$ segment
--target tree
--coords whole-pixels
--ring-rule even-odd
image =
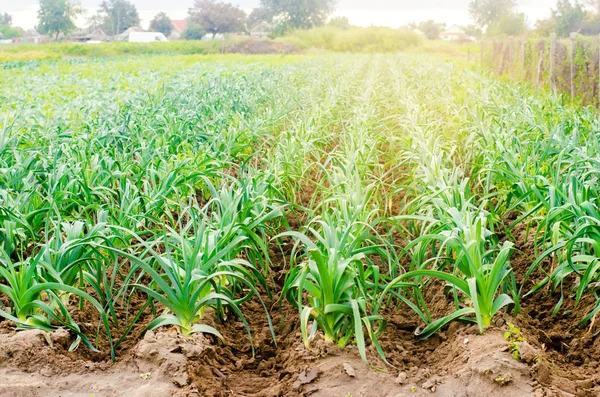
[[[11,39],[20,37],[24,34],[23,30],[17,27],[13,27],[6,25],[2,25],[4,26],[0,26],[0,39]]]
[[[273,13],[269,9],[262,7],[257,7],[252,10],[247,19],[247,26],[249,30],[253,28],[262,22],[271,22],[273,18]]]
[[[338,16],[330,19],[327,25],[341,29],[349,29],[351,26],[350,22],[348,18],[344,16]]]
[[[535,32],[541,36],[548,37],[552,33],[556,31],[556,21],[552,18],[546,18],[548,19],[538,20],[535,25]]]
[[[261,0],[262,6],[270,10],[273,14],[285,21],[285,25],[290,28],[301,29],[307,29],[324,24],[328,17],[334,11],[335,0]]]
[[[492,36],[499,35],[517,36],[522,34],[526,32],[527,26],[525,14],[521,13],[516,13],[512,12],[504,15],[494,21],[489,25],[487,30],[487,34]]]
[[[53,34],[57,40],[61,32],[65,34],[74,29],[75,25],[73,19],[82,12],[76,5],[70,2],[70,0],[40,0],[40,7],[38,13],[39,25],[38,23],[37,29],[39,33],[48,35]]]
[[[587,3],[590,7],[592,7],[597,14],[600,14],[600,0],[587,0],[586,4]]]
[[[582,22],[580,30],[579,30],[581,34],[589,36],[595,36],[600,34],[600,13],[587,13],[586,19]]]
[[[563,37],[567,36],[572,32],[577,31],[582,27],[582,23],[586,17],[586,12],[582,5],[577,0],[572,4],[570,0],[557,0],[556,9],[552,9],[552,19],[554,19],[556,32],[559,36]]]
[[[474,37],[478,39],[482,37],[483,33],[482,29],[476,25],[472,24],[465,26],[462,28],[466,35]]]
[[[103,28],[105,20],[105,16],[98,12],[97,13],[87,18],[87,29],[88,33],[91,33],[99,29]]]
[[[471,16],[479,27],[486,28],[496,21],[505,16],[513,13],[516,6],[515,0],[472,0],[469,5],[469,11]]]
[[[103,25],[103,30],[109,34],[115,36],[120,34],[132,26],[137,26],[140,24],[140,20],[138,12],[135,6],[127,0],[103,0],[100,11],[103,15],[104,22]]]
[[[0,14],[0,26],[10,26],[12,23],[12,16],[7,13],[2,13],[4,14]]]
[[[182,35],[183,40],[202,40],[202,37],[203,39],[205,33],[200,26],[191,24],[188,24],[187,28],[185,30]]]
[[[190,21],[194,24],[202,28],[205,32],[213,34],[213,38],[219,33],[225,33],[236,32],[244,30],[244,24],[246,17],[245,12],[229,3],[217,2],[214,0],[195,0],[194,7],[189,10],[190,17]]]
[[[443,23],[438,23],[432,20],[427,20],[429,21],[422,22],[417,25],[417,28],[424,33],[426,37],[430,40],[435,40],[439,39],[440,35],[444,30],[446,25]]]
[[[0,39],[11,39],[22,36],[22,31],[18,28],[11,28],[12,20],[12,16],[7,13],[2,13],[4,14],[0,14]]]
[[[154,17],[150,24],[150,30],[163,33],[167,38],[171,34],[173,30],[173,26],[169,17],[163,12],[161,12]]]

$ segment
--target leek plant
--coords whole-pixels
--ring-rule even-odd
[[[84,300],[96,308],[100,314],[111,346],[111,352],[114,356],[108,321],[105,311],[97,300],[85,292],[60,281],[54,282],[48,282],[40,281],[36,275],[39,270],[41,254],[25,262],[15,263],[5,254],[0,260],[0,277],[6,284],[0,284],[0,291],[10,300],[10,310],[0,310],[0,316],[15,323],[20,327],[41,329],[47,331],[51,331],[61,326],[76,334],[76,340],[70,345],[70,350],[74,350],[82,343],[91,350],[97,351],[86,335],[81,331],[79,326],[73,320],[66,306],[56,293],[67,293],[75,295]]]
[[[165,312],[153,320],[148,326],[148,330],[167,325],[176,325],[184,336],[197,332],[210,333],[222,339],[221,334],[213,327],[200,323],[207,309],[212,308],[220,319],[227,319],[229,310],[241,319],[252,339],[249,326],[240,308],[242,304],[253,297],[257,297],[265,310],[274,337],[270,316],[265,305],[257,290],[259,285],[268,291],[266,283],[259,270],[249,262],[238,257],[243,245],[249,238],[235,225],[226,229],[220,229],[206,211],[187,208],[182,211],[178,230],[167,227],[167,232],[150,241],[146,241],[138,236],[133,235],[143,249],[141,255],[134,255],[110,246],[98,245],[103,249],[130,261],[132,266],[125,281],[130,286],[141,291],[166,308]],[[148,286],[141,283],[144,274],[149,276],[152,281]]]
[[[299,309],[302,337],[307,349],[318,328],[323,332],[325,340],[344,346],[355,340],[362,358],[366,362],[365,334],[371,340],[382,357],[384,356],[376,337],[383,329],[385,323],[382,317],[370,313],[373,295],[380,287],[380,279],[379,268],[369,259],[369,255],[378,255],[385,256],[385,251],[375,237],[365,231],[357,236],[352,233],[356,225],[340,222],[333,216],[328,216],[323,220],[316,221],[308,228],[309,235],[297,232],[285,232],[277,237],[291,237],[304,247],[300,264],[292,263],[292,268],[286,279],[282,294]],[[312,318],[313,326],[308,325]]]
[[[406,248],[408,250],[420,244],[428,246],[439,245],[440,253],[437,257],[424,261],[422,265],[397,277],[389,283],[380,298],[380,305],[384,298],[397,284],[401,285],[409,281],[417,285],[424,283],[424,278],[433,278],[441,280],[449,285],[453,293],[456,309],[453,313],[432,322],[428,317],[428,313],[418,308],[425,306],[424,302],[417,302],[417,306],[412,306],[427,324],[425,328],[419,332],[420,336],[426,338],[451,321],[458,319],[476,322],[481,333],[490,326],[493,316],[506,306],[512,304],[519,307],[507,292],[518,298],[509,259],[513,244],[509,242],[489,248],[489,231],[485,227],[485,218],[481,216],[473,217],[472,213],[462,214],[454,208],[449,210],[452,217],[452,224],[447,225],[437,232],[424,235],[410,243]],[[469,315],[475,315],[474,319]],[[446,256],[441,254],[447,252]]]
[[[273,185],[273,179],[261,174],[253,176],[247,175],[241,175],[240,179],[233,180],[231,184],[223,183],[220,189],[216,188],[209,179],[205,178],[206,186],[211,198],[205,206],[206,210],[210,210],[211,216],[221,230],[235,230],[237,234],[244,237],[241,249],[251,262],[260,264],[263,273],[268,275],[269,265],[269,254],[267,244],[268,238],[284,225],[286,221],[283,217],[284,203],[281,192]]]

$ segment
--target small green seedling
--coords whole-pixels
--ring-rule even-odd
[[[509,344],[512,357],[517,360],[520,360],[519,345],[520,342],[526,342],[526,339],[522,336],[521,332],[513,323],[507,322],[508,330],[504,332],[504,340],[508,342]]]
[[[495,382],[501,386],[503,386],[509,384],[511,381],[510,377],[508,378],[500,376],[494,379]]]

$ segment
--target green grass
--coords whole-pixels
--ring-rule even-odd
[[[277,40],[292,44],[303,49],[317,49],[338,52],[365,52],[369,53],[388,52],[397,52],[406,50],[412,47],[416,47],[423,43],[423,39],[415,33],[408,30],[400,29],[394,29],[382,27],[370,27],[366,28],[354,27],[343,29],[328,26],[315,28],[308,30],[298,30],[290,32]]]
[[[222,48],[235,42],[235,39],[225,41],[179,41],[160,43],[139,43],[117,42],[93,44],[61,43],[39,44],[17,44],[0,46],[0,62],[59,59],[102,58],[127,57],[154,55],[183,55],[218,54],[222,52]]]

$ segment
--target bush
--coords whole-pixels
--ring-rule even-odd
[[[396,29],[381,27],[370,27],[366,28],[354,27],[347,29],[341,29],[331,26],[327,26],[306,30],[296,30],[278,40],[295,45],[300,48],[316,48],[339,52],[393,52],[402,51],[422,43],[422,38],[414,32],[403,29]]]
[[[25,62],[32,61],[53,60],[60,59],[60,55],[50,53],[43,51],[33,51],[11,52],[3,52],[0,47],[0,63]],[[0,67],[1,70],[4,67]]]
[[[17,38],[22,36],[22,32],[19,30],[6,25],[2,26],[0,26],[0,39],[10,39]]]
[[[168,54],[177,55],[208,54],[220,53],[222,46],[234,43],[240,40],[228,40],[224,41],[181,41],[154,43],[138,43],[118,42],[95,44],[56,43],[39,45],[31,44],[5,45],[0,48],[0,62],[52,59],[57,59],[78,57],[97,58],[108,58],[124,56],[159,55],[164,55]]]
[[[182,38],[186,40],[202,40],[203,37],[205,33],[204,32],[200,26],[194,25],[189,25],[183,33]]]

